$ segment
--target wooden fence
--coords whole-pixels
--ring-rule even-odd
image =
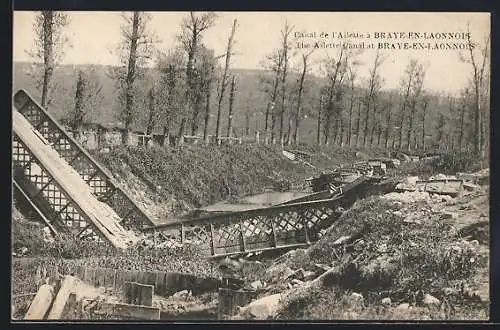
[[[215,292],[223,285],[224,281],[218,278],[203,278],[189,274],[166,272],[125,271],[121,270],[106,268],[91,268],[80,266],[77,270],[76,276],[85,282],[97,287],[103,286],[106,287],[111,287],[118,290],[122,290],[125,282],[135,282],[148,285],[154,285],[155,294],[163,296],[168,296],[183,290],[191,290],[193,295],[197,295],[207,292]]]

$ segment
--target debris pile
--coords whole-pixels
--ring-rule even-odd
[[[470,212],[480,212],[477,206],[482,197],[471,200],[469,196],[453,196],[417,191],[392,192],[379,197],[372,197],[357,203],[342,215],[340,220],[326,232],[322,239],[309,248],[290,251],[273,262],[259,281],[254,281],[253,286],[261,292],[260,297],[272,296],[281,293],[278,313],[261,312],[243,313],[243,308],[235,318],[257,319],[268,318],[294,319],[315,318],[314,313],[319,313],[318,318],[354,319],[380,317],[391,319],[402,315],[411,319],[439,318],[451,318],[469,302],[474,301],[479,305],[476,317],[485,317],[483,308],[489,301],[487,279],[480,272],[488,263],[488,252],[484,232],[488,228],[475,223],[470,226],[470,219],[478,219]],[[442,308],[444,303],[454,311],[434,313],[436,307]],[[484,195],[484,189],[478,186],[473,188],[477,194]],[[414,177],[406,180],[403,184],[412,184],[420,178]],[[335,298],[326,293],[333,289]],[[297,304],[302,304],[300,309],[294,312]],[[432,179],[442,180],[443,176],[438,176]],[[330,310],[322,310],[325,304]]]

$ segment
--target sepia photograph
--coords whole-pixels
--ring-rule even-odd
[[[487,12],[336,12],[42,11],[13,11],[11,290],[11,318],[12,322],[43,321],[221,321],[344,321],[490,320],[490,89],[491,15]]]

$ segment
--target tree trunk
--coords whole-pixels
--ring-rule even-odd
[[[235,93],[235,76],[233,75],[232,77],[230,94],[229,103],[228,125],[227,132],[227,137],[231,137],[232,124],[233,114],[233,108]]]
[[[248,107],[247,110],[245,114],[245,136],[247,137],[249,136],[250,122],[250,113]]]
[[[208,135],[208,130],[210,115],[210,104],[212,81],[211,79],[208,79],[206,92],[205,109],[204,127],[203,136],[203,140],[205,144],[209,144]]]
[[[285,29],[283,35],[283,68],[281,86],[281,91],[282,97],[281,102],[280,125],[280,143],[282,147],[283,145],[284,123],[284,119],[286,107],[285,101],[286,99],[286,82],[288,66],[288,25],[285,25]]]
[[[196,92],[195,100],[193,108],[193,112],[191,130],[191,134],[192,136],[196,136],[198,131],[198,123],[200,111],[202,96],[201,92]]]
[[[51,11],[43,11],[43,28],[44,32],[43,45],[44,71],[42,90],[41,103],[42,107],[46,108],[48,101],[48,96],[52,77],[54,68],[53,40],[53,17],[54,13]]]
[[[231,49],[232,49],[234,36],[237,24],[236,18],[233,22],[233,24],[230,37],[229,38],[226,50],[225,59],[225,63],[224,72],[222,78],[218,100],[217,122],[216,123],[216,141],[219,141],[220,131],[220,126],[221,110],[222,102],[227,84],[226,84],[228,73],[230,66],[230,59],[232,54]]]
[[[333,103],[334,92],[333,87],[331,87],[329,92],[328,101],[326,110],[326,114],[324,126],[324,144],[327,145],[329,144],[330,133],[332,121],[332,117],[334,109],[334,101]],[[334,83],[331,85],[333,86],[336,84]]]
[[[304,85],[305,78],[307,71],[307,59],[309,55],[303,55],[302,59],[303,61],[303,68],[301,76],[300,76],[298,93],[297,102],[297,107],[295,117],[295,129],[293,135],[293,141],[296,146],[297,146],[299,137],[298,136],[299,125],[301,113],[302,103],[302,97]]]
[[[374,104],[372,114],[373,112],[373,118],[372,120],[373,122],[371,126],[370,133],[370,143],[369,141],[370,146],[373,146],[375,129],[378,125],[379,124],[377,119],[376,118],[377,106],[375,105]]]
[[[75,98],[75,106],[73,115],[70,117],[70,125],[71,129],[75,132],[75,139],[79,133],[84,117],[84,103],[85,83],[82,71],[78,71],[78,78],[76,87]]]
[[[168,125],[167,125],[163,127],[163,136],[161,142],[161,146],[163,147],[167,146],[168,147],[170,146],[170,142],[169,131]]]
[[[317,131],[317,145],[319,146],[321,143],[321,122],[322,106],[323,96],[320,96],[320,101],[318,111]]]
[[[422,144],[422,149],[424,150],[426,149],[425,136],[426,131],[425,130],[425,123],[426,115],[427,101],[424,101],[423,109],[422,126],[422,141],[421,146]]]
[[[286,105],[285,106],[286,94],[286,88],[284,87],[283,86],[285,86],[284,78],[282,82],[282,94],[280,118],[280,145],[283,146],[284,142],[284,120]],[[284,72],[284,76],[286,77],[286,75]]]
[[[367,146],[369,130],[369,122],[370,106],[370,102],[368,99],[366,106],[366,110],[365,123],[363,135],[363,146],[365,147]]]
[[[350,100],[349,117],[348,125],[347,142],[347,146],[349,147],[351,146],[352,134],[352,118],[354,102],[354,94],[352,93]]]
[[[132,30],[132,34],[130,38],[130,50],[129,55],[128,68],[126,80],[126,95],[125,114],[124,118],[125,130],[124,134],[122,136],[122,144],[128,144],[129,135],[130,131],[130,127],[132,123],[133,117],[133,108],[134,104],[133,85],[135,81],[136,75],[137,49],[138,45],[139,33],[139,12],[134,12],[133,15]]]
[[[482,154],[482,142],[481,121],[482,123],[481,114],[480,93],[479,87],[479,83],[476,77],[475,90],[475,105],[476,109],[475,114],[475,137],[476,135],[475,144],[475,151],[478,156]]]
[[[339,136],[339,144],[342,149],[343,146],[343,136],[344,132],[343,128],[342,117],[340,117],[339,120],[338,134]]]
[[[148,146],[149,144],[150,139],[149,135],[151,135],[153,131],[155,123],[155,102],[154,93],[153,89],[150,89],[148,94],[149,100],[149,114],[147,123],[146,132],[145,145]]]
[[[377,144],[377,146],[380,146],[382,133],[382,126],[380,122],[379,121],[378,128]]]
[[[179,126],[178,140],[177,144],[178,146],[182,146],[184,143],[184,134],[185,130],[186,118],[182,118],[181,121],[180,128]]]
[[[408,146],[407,150],[410,151],[411,149],[411,134],[413,129],[413,125],[415,112],[415,100],[414,102],[413,100],[412,105],[410,108],[411,113],[409,115],[409,123],[407,131],[407,140]]]
[[[288,126],[285,138],[285,144],[287,145],[291,145],[293,140],[293,118],[294,117],[290,116],[288,118]]]
[[[269,116],[270,112],[271,104],[272,103],[268,102],[266,107],[265,120],[265,130],[264,128],[265,134],[265,144],[268,144],[269,142]]]
[[[360,98],[358,101],[357,119],[356,130],[356,141],[355,146],[357,147],[359,144],[360,137],[361,121],[361,112],[362,102]]]
[[[386,124],[385,135],[385,148],[388,149],[389,145],[389,137],[391,134],[391,130],[390,128],[391,124],[392,106],[391,102],[389,102],[387,110]],[[395,140],[393,137],[393,141]],[[394,144],[393,147],[394,149]]]
[[[399,149],[402,149],[403,147],[403,127],[405,119],[405,111],[404,109],[401,113],[401,118],[399,132]]]

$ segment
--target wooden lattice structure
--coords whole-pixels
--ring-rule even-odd
[[[35,132],[59,154],[85,181],[99,201],[103,202],[110,206],[122,220],[120,225],[132,229],[140,229],[153,225],[152,221],[131,197],[119,187],[110,174],[58,124],[48,112],[44,109],[24,90],[19,90],[14,97],[14,108],[35,128]],[[68,230],[80,236],[94,233],[93,232],[88,220],[78,206],[61,187],[43,164],[36,158],[34,153],[13,133],[13,159],[15,187],[22,191],[23,195],[43,213],[48,222],[61,230]]]
[[[163,241],[166,246],[174,247],[186,244],[194,244],[207,251],[214,257],[283,248],[306,246],[318,240],[321,230],[328,228],[339,216],[342,209],[353,203],[369,181],[369,178],[362,177],[354,182],[345,189],[341,195],[329,199],[279,205],[270,207],[237,212],[216,214],[178,223],[161,225],[144,230],[155,233],[155,238],[159,241]]]

